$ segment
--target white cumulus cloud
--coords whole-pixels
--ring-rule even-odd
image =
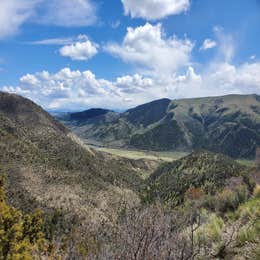
[[[128,75],[116,78],[115,86],[119,88],[122,92],[129,93],[138,93],[149,90],[150,87],[154,86],[154,82],[153,79],[145,77],[139,74],[136,74],[132,76]]]
[[[246,63],[236,66],[230,63],[223,62],[210,64],[201,72],[195,71],[194,67],[188,67],[185,73],[177,74],[171,74],[165,75],[155,74],[151,76],[146,76],[141,74],[127,75],[119,77],[112,81],[96,77],[94,73],[88,70],[86,71],[72,70],[68,68],[64,68],[56,73],[51,73],[44,71],[37,73],[24,75],[17,86],[4,86],[2,90],[19,94],[29,98],[48,109],[56,109],[67,110],[71,109],[78,110],[94,107],[105,107],[113,109],[125,109],[153,100],[166,97],[174,99],[179,98],[186,98],[208,96],[214,96],[230,94],[260,94],[260,63]]]
[[[103,79],[97,79],[95,75],[89,70],[85,71],[72,70],[68,68],[64,68],[56,73],[52,74],[47,71],[44,71],[33,74],[28,74],[22,77],[21,78],[18,86],[14,87],[10,86],[6,86],[2,89],[5,91],[17,93],[25,96],[44,106],[46,108],[52,109],[69,107],[73,108],[78,107],[95,106],[100,105],[103,99],[110,98],[118,95],[118,94],[112,83]]]
[[[92,42],[85,36],[80,36],[81,41],[67,45],[66,45],[59,49],[60,56],[61,55],[65,57],[69,57],[73,60],[81,60],[81,61],[90,59],[98,53],[98,45]]]
[[[175,15],[188,10],[190,5],[190,1],[188,0],[121,0],[123,4],[124,8],[125,15],[131,15],[131,17],[136,18],[143,18],[149,20],[154,20],[163,18],[171,15]]]
[[[147,68],[152,69],[161,73],[164,72],[170,72],[175,71],[179,68],[186,65],[190,62],[190,57],[193,47],[193,43],[187,39],[180,39],[173,35],[172,37],[166,38],[161,24],[153,25],[147,22],[144,26],[140,26],[136,28],[129,27],[125,36],[122,44],[110,43],[104,48],[111,54],[119,57],[124,61],[146,66]]]

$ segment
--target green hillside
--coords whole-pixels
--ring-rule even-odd
[[[207,194],[213,194],[222,189],[228,183],[231,178],[236,177],[238,178],[243,177],[244,173],[249,171],[246,167],[241,165],[229,158],[221,154],[217,154],[206,151],[200,151],[191,154],[183,158],[176,161],[162,164],[147,180],[148,184],[147,192],[150,200],[155,200],[157,199],[165,201],[171,201],[171,203],[178,205],[184,201],[185,193],[189,188],[199,188]]]
[[[121,114],[115,113],[109,113],[104,116],[92,118],[79,125],[69,120],[65,122],[78,136],[88,141],[94,141],[106,146],[114,147],[135,148],[143,150],[170,151],[190,151],[198,149],[205,149],[226,154],[227,155],[238,158],[252,158],[255,154],[256,147],[260,145],[260,99],[258,95],[228,95],[230,96],[175,100],[171,101],[167,99],[159,100],[136,107]]]

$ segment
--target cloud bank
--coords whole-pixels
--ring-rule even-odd
[[[235,94],[260,93],[260,63],[245,63],[238,66],[223,62],[211,64],[208,68],[200,73],[196,73],[194,67],[188,67],[185,73],[181,74],[169,74],[168,77],[161,77],[157,74],[153,76],[146,76],[138,74],[121,76],[117,78],[113,81],[109,81],[95,76],[93,72],[89,71],[81,71],[65,68],[53,74],[46,71],[33,74],[29,74],[22,76],[17,87],[7,86],[3,87],[4,91],[20,94],[35,101],[48,109],[54,109],[67,110],[68,108],[76,110],[94,107],[105,107],[115,109],[125,109],[156,99],[166,97],[174,99],[181,98]]]

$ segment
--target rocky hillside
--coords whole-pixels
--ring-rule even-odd
[[[142,169],[142,164],[135,164],[130,160],[111,157],[104,154],[95,152],[82,145],[79,139],[41,108],[29,100],[16,95],[0,92],[0,175],[7,175],[8,193],[8,201],[15,206],[29,211],[38,207],[42,208],[46,211],[59,210],[70,216],[74,214],[79,218],[89,219],[93,221],[108,217],[113,217],[117,203],[124,199],[133,204],[139,201],[138,194],[140,185],[143,181],[140,177],[139,172],[148,168]]]
[[[97,141],[109,146],[116,146],[131,147],[148,150],[179,150],[190,151],[198,149],[205,149],[226,154],[233,157],[253,157],[257,146],[260,146],[260,97],[257,95],[228,95],[230,96],[174,100],[164,99],[145,104],[129,110],[124,113],[120,114],[112,112],[104,115],[85,120],[84,122],[77,122],[69,120],[65,122],[76,134],[85,139]]]

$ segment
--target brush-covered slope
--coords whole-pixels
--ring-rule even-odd
[[[177,161],[162,164],[148,179],[147,199],[152,201],[158,199],[165,201],[172,201],[172,203],[180,204],[183,200],[187,190],[192,187],[201,189],[206,193],[213,194],[218,190],[222,189],[229,181],[232,177],[242,177],[246,169],[244,166],[242,166],[230,158],[224,155],[205,151],[197,151]]]
[[[131,203],[138,203],[138,188],[142,181],[134,164],[118,158],[110,158],[101,153],[96,153],[83,146],[78,139],[69,132],[66,128],[38,106],[29,100],[16,95],[0,92],[0,174],[8,176],[8,198],[13,205],[30,210],[36,207],[59,210],[69,214],[73,214],[93,221],[100,218],[115,214],[116,205],[123,197]]]
[[[102,142],[106,145],[115,146],[123,146],[149,150],[191,150],[204,148],[205,149],[223,153],[233,157],[253,157],[255,154],[256,147],[260,145],[260,99],[258,95],[228,95],[230,96],[175,100],[171,101],[167,99],[158,100],[129,110],[124,113],[102,118],[98,117],[96,121],[88,121],[78,127],[73,127],[73,131],[83,138],[90,139]]]

